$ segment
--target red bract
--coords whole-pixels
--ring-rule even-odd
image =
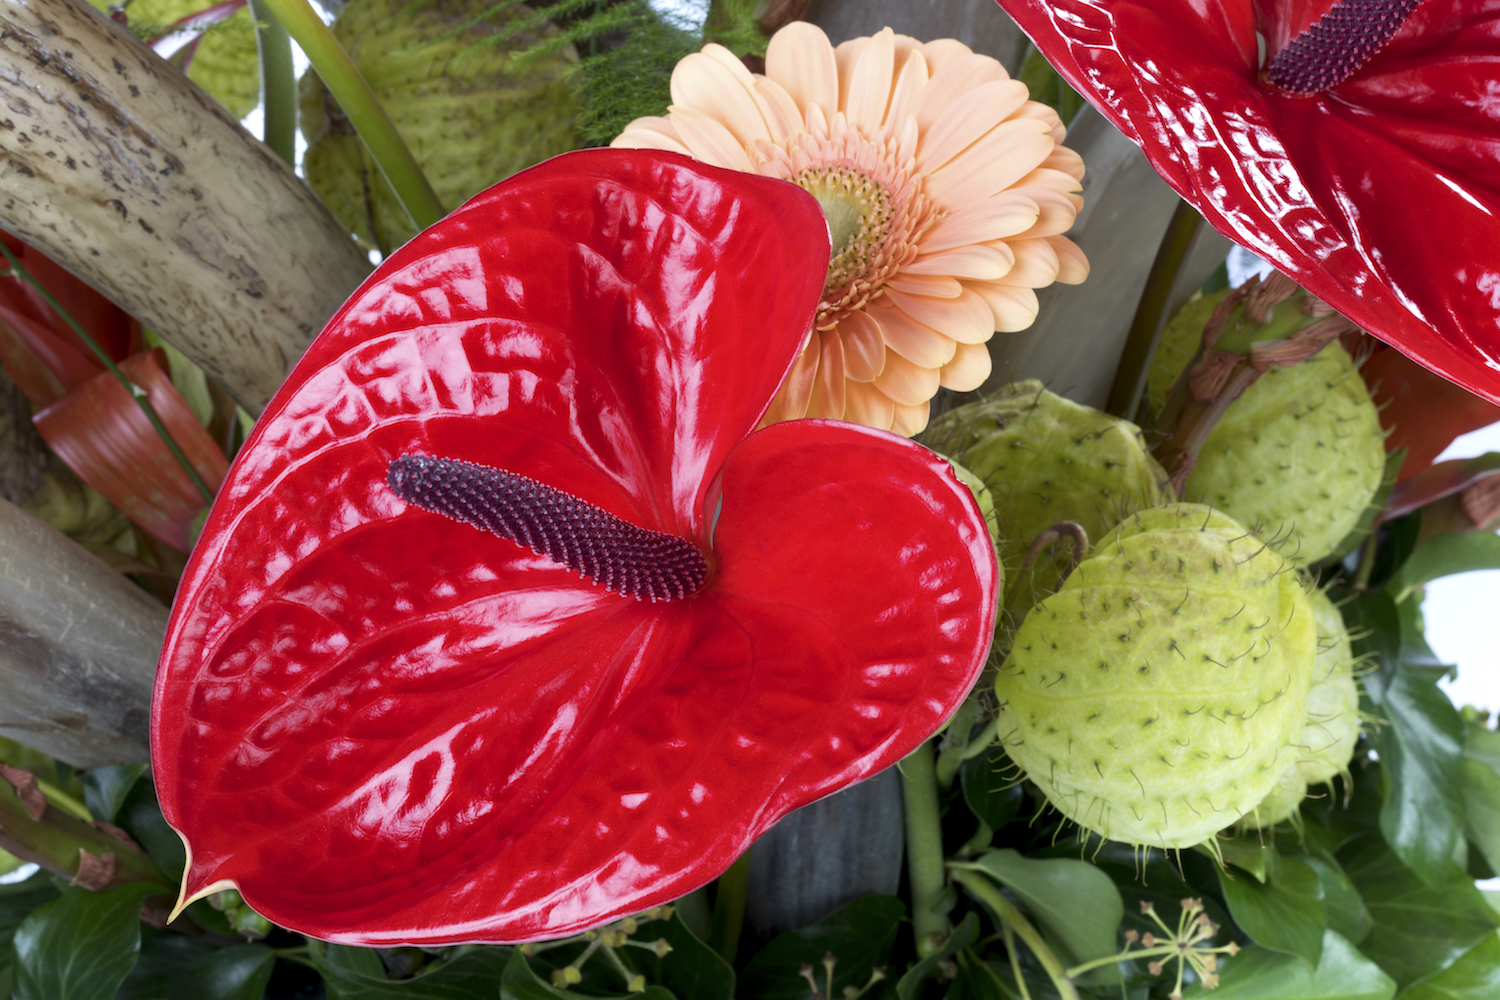
[[[997,567],[977,505],[941,459],[890,434],[823,420],[784,423],[750,435],[800,348],[824,282],[830,246],[818,204],[792,185],[656,152],[599,150],[559,156],[484,193],[390,257],[322,332],[261,419],[221,491],[177,596],[154,696],[153,761],[164,813],[191,849],[184,899],[229,882],[272,921],[343,943],[514,941],[567,934],[672,899],[713,879],[784,813],[891,764],[922,742],[958,704],[978,674],[994,625]],[[649,603],[622,596],[516,543],[397,498],[436,459],[461,478],[508,470],[510,485],[579,514],[671,535],[707,557],[707,583],[686,598]],[[586,548],[601,536],[562,532]]]
[[[1163,0],[999,0],[1064,77],[1141,147],[1158,172],[1218,230],[1265,258],[1362,327],[1428,367],[1493,401],[1500,402],[1500,82],[1500,0]],[[1267,42],[1264,64],[1258,57],[1257,31]]]

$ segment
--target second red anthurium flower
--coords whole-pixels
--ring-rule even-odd
[[[752,432],[803,344],[826,276],[830,238],[818,203],[792,185],[656,152],[601,150],[559,156],[482,194],[391,256],[327,326],[266,411],[219,494],[174,606],[153,703],[153,764],[164,813],[190,848],[184,900],[232,884],[265,917],[316,937],[354,944],[509,942],[565,935],[671,900],[713,879],[785,813],[892,764],[921,743],[958,705],[982,668],[994,625],[999,572],[978,505],[942,459],[892,434],[829,421],[795,421]]]
[[[1485,0],[999,0],[1059,72],[1141,147],[1157,171],[1218,230],[1260,255],[1367,331],[1454,382],[1500,404],[1500,3]]]

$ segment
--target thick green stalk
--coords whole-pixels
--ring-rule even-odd
[[[951,927],[946,915],[935,910],[945,890],[944,858],[937,783],[932,745],[928,740],[900,762],[899,768],[902,778],[909,882],[911,887],[913,929],[919,954],[926,955],[949,934]]]
[[[1036,929],[994,883],[969,865],[950,865],[953,879],[968,889],[992,910],[1003,926],[1009,926],[1031,949],[1046,972],[1063,1000],[1081,1000],[1076,988],[1059,960]]]
[[[256,24],[261,73],[264,120],[263,142],[288,164],[295,166],[295,137],[297,126],[297,88],[290,39],[286,29],[263,0],[248,0]]]
[[[716,882],[715,902],[710,922],[709,944],[728,962],[733,963],[743,927],[750,869],[750,853],[748,849]]]
[[[260,0],[286,28],[298,44],[363,141],[416,227],[423,231],[447,214],[436,194],[381,104],[353,61],[306,0]]]
[[[1166,323],[1172,288],[1203,222],[1197,211],[1185,201],[1180,201],[1164,234],[1138,304],[1105,409],[1108,413],[1134,420],[1145,390],[1149,366]]]
[[[212,504],[214,496],[159,418],[144,391],[135,386],[91,336],[41,283],[36,280],[3,243],[0,243],[0,251],[4,256],[11,272],[32,286],[71,328],[102,364],[137,402],[147,418],[174,458],[184,471],[206,504]]]
[[[160,871],[148,856],[54,806],[45,808],[40,819],[34,819],[10,782],[0,779],[0,847],[55,874],[84,883],[90,882],[89,873],[79,871],[84,851],[97,860],[111,855],[113,861],[108,880],[102,884],[90,884],[85,887],[99,889],[131,881],[154,882],[168,888],[175,883]]]

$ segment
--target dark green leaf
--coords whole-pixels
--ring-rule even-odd
[[[82,777],[86,806],[95,819],[113,823],[135,784],[146,770],[146,764],[118,765],[95,768],[84,773]]]
[[[1414,986],[1402,995],[1405,1000],[1493,1000],[1500,995],[1500,937],[1491,935],[1440,974]]]
[[[36,909],[58,898],[59,890],[49,873],[39,871],[31,877],[19,883],[0,885],[0,987],[0,997],[9,997],[14,960],[12,941],[17,927]]]
[[[1391,1000],[1396,990],[1395,982],[1332,930],[1325,932],[1320,959],[1315,969],[1296,957],[1259,947],[1252,947],[1222,963],[1219,988],[1210,991],[1196,984],[1185,993],[1188,1000]]]
[[[110,1000],[135,963],[140,945],[139,908],[144,897],[165,891],[162,886],[144,883],[129,883],[102,893],[73,888],[29,915],[17,930],[14,937],[15,977],[13,992],[14,1000]]]
[[[1379,838],[1364,837],[1340,852],[1339,859],[1364,901],[1375,926],[1359,948],[1403,986],[1432,975],[1447,967],[1496,928],[1500,915],[1491,909],[1467,875],[1450,862],[1448,879],[1431,885],[1404,865]]]
[[[1123,904],[1119,891],[1108,875],[1087,861],[1060,858],[1042,859],[1024,857],[1012,849],[988,852],[974,863],[1001,884],[1016,894],[1036,918],[1055,947],[1061,945],[1060,959],[1069,966],[1115,954],[1118,950],[1117,933],[1123,914]]]
[[[1325,930],[1325,913],[1322,888],[1317,872],[1298,859],[1282,857],[1276,867],[1272,879],[1264,885],[1244,875],[1235,878],[1227,868],[1221,870],[1220,878],[1225,900],[1237,925],[1256,942],[1266,948],[1299,956],[1315,967],[1320,960]]]
[[[838,996],[847,985],[859,990],[867,983],[873,968],[886,966],[901,922],[905,914],[904,903],[892,896],[872,895],[855,900],[812,926],[776,936],[752,958],[740,974],[738,996],[743,1000],[788,1000],[806,997],[810,988],[797,972],[804,962],[820,969],[825,953],[835,955],[834,996]]]
[[[985,753],[964,761],[960,771],[960,779],[964,798],[973,814],[998,831],[1015,817],[1024,798],[1024,794],[1015,769],[1004,749],[996,743]]]
[[[1405,599],[1413,589],[1438,578],[1459,573],[1500,568],[1500,535],[1488,532],[1476,531],[1463,534],[1438,534],[1419,545],[1387,585],[1387,589],[1397,601]]]
[[[1332,854],[1320,854],[1302,859],[1317,873],[1322,890],[1328,927],[1356,946],[1367,937],[1374,924],[1369,912],[1354,885]]]
[[[1466,805],[1466,833],[1471,843],[1479,849],[1492,870],[1500,866],[1500,733],[1470,723],[1466,728],[1464,758],[1460,767],[1460,781]]]
[[[1020,1000],[1020,995],[1010,986],[1008,970],[1003,978],[994,966],[977,956],[971,948],[958,953],[958,976],[944,1000]]]
[[[671,920],[646,923],[633,938],[646,944],[663,937],[672,949],[665,957],[657,957],[654,953],[637,948],[628,949],[627,955],[632,965],[646,976],[647,984],[661,985],[683,1000],[731,1000],[735,995],[735,975],[733,969],[720,955],[697,938],[675,912]]]
[[[219,950],[194,965],[188,970],[176,995],[177,1000],[259,1000],[263,997],[275,963],[275,953],[263,945],[248,944]]]
[[[1374,711],[1386,724],[1374,726],[1372,736],[1388,783],[1380,818],[1381,830],[1393,850],[1410,868],[1434,882],[1443,880],[1462,839],[1465,822],[1465,804],[1459,776],[1464,735],[1462,719],[1437,682],[1442,673],[1421,636],[1414,601],[1397,606],[1384,594],[1367,594],[1345,605],[1346,619],[1360,630],[1356,652],[1374,654],[1379,668],[1364,677],[1364,687]]]
[[[326,985],[329,1000],[495,1000],[513,957],[511,948],[475,946],[458,951],[454,956],[407,979],[389,980],[378,956],[369,949],[335,946],[322,946],[313,948],[312,958]],[[517,951],[513,958],[522,958]]]
[[[186,864],[186,854],[180,837],[166,822],[161,812],[153,786],[149,780],[138,780],[127,793],[125,803],[117,815],[117,819],[143,848],[163,872],[172,878],[180,880]]]
[[[116,993],[115,1000],[176,1000],[184,970],[215,954],[220,949],[206,941],[170,931],[159,931],[144,929],[137,962]]]
[[[979,925],[978,914],[970,911],[940,949],[918,962],[903,975],[896,984],[897,1000],[914,1000],[923,982],[937,972],[941,965],[949,960],[960,951],[971,946],[978,937]]]
[[[1220,838],[1215,846],[1226,865],[1232,865],[1249,873],[1260,883],[1265,883],[1274,871],[1278,856],[1273,845],[1259,838],[1249,837]],[[1199,850],[1207,853],[1205,848],[1200,846]]]
[[[500,982],[500,1000],[585,1000],[585,995],[556,987],[539,977],[530,967],[520,949],[515,949],[504,966]],[[430,995],[435,998],[461,997],[466,1000],[470,997],[492,1000],[494,993],[452,993],[436,994],[395,992],[388,994],[360,994],[361,998],[368,996],[381,1000],[419,996],[425,998]],[[660,986],[650,986],[643,992],[628,995],[639,1000],[676,1000],[672,993]]]

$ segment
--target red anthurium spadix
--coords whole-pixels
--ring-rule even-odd
[[[888,433],[822,420],[755,427],[803,343],[825,279],[830,240],[818,203],[792,185],[652,151],[594,150],[559,156],[482,194],[391,256],[328,324],[269,407],[231,469],[183,579],[168,632],[153,704],[153,764],[164,813],[190,848],[184,900],[230,884],[269,919],[323,939],[372,945],[531,940],[575,932],[680,896],[717,876],[781,815],[900,760],[947,719],[977,677],[994,627],[998,571],[980,510],[941,458]]]
[[[1490,0],[999,0],[1064,77],[1141,147],[1158,172],[1219,231],[1262,256],[1365,329],[1436,372],[1495,402],[1500,402],[1500,61],[1500,2]]]

